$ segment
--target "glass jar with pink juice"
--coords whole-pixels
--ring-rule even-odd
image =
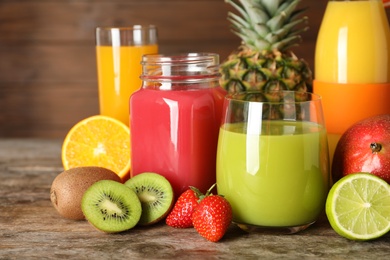
[[[216,153],[223,101],[226,92],[218,84],[219,75],[218,71],[219,55],[211,53],[191,53],[189,54],[167,56],[161,55],[144,55],[142,61],[143,71],[141,77],[143,83],[142,87],[130,97],[131,161],[131,177],[144,172],[156,172],[166,177],[172,185],[177,197],[192,185],[204,192],[216,182]]]

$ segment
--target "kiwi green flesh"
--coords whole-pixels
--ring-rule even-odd
[[[125,231],[131,229],[138,223],[142,211],[141,204],[136,194],[124,184],[109,180],[102,180],[91,185],[83,195],[81,207],[84,214],[89,223],[99,230],[109,233],[115,233]]]
[[[174,197],[174,193],[171,185],[169,181],[163,176],[156,173],[149,172],[145,172],[137,175],[129,179],[125,184],[125,185],[129,187],[136,193],[138,197],[141,202],[142,208],[142,214],[138,225],[149,225],[157,222],[164,218],[169,212],[173,204]]]

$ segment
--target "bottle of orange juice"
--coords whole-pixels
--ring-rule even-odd
[[[315,78],[313,86],[314,92],[322,96],[324,113],[328,135],[330,158],[332,159],[339,138],[352,124],[360,120],[377,114],[390,113],[390,36],[389,25],[382,0],[329,0],[318,35],[315,54]]]

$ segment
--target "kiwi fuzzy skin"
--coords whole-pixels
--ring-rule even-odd
[[[93,166],[82,167],[72,168],[61,173],[53,180],[50,192],[50,198],[53,205],[59,214],[63,217],[69,219],[79,220],[86,219],[81,209],[81,202],[83,195],[88,188],[94,183],[101,180],[111,180],[121,182],[120,177],[114,172],[106,168]]]

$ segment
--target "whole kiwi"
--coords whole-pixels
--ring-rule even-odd
[[[50,192],[50,198],[52,203],[59,214],[65,218],[78,220],[85,219],[84,215],[81,209],[81,201],[84,193],[94,183],[101,180],[111,180],[121,182],[120,177],[114,172],[106,168],[93,166],[87,166],[81,167],[72,168],[61,173],[53,180]]]

